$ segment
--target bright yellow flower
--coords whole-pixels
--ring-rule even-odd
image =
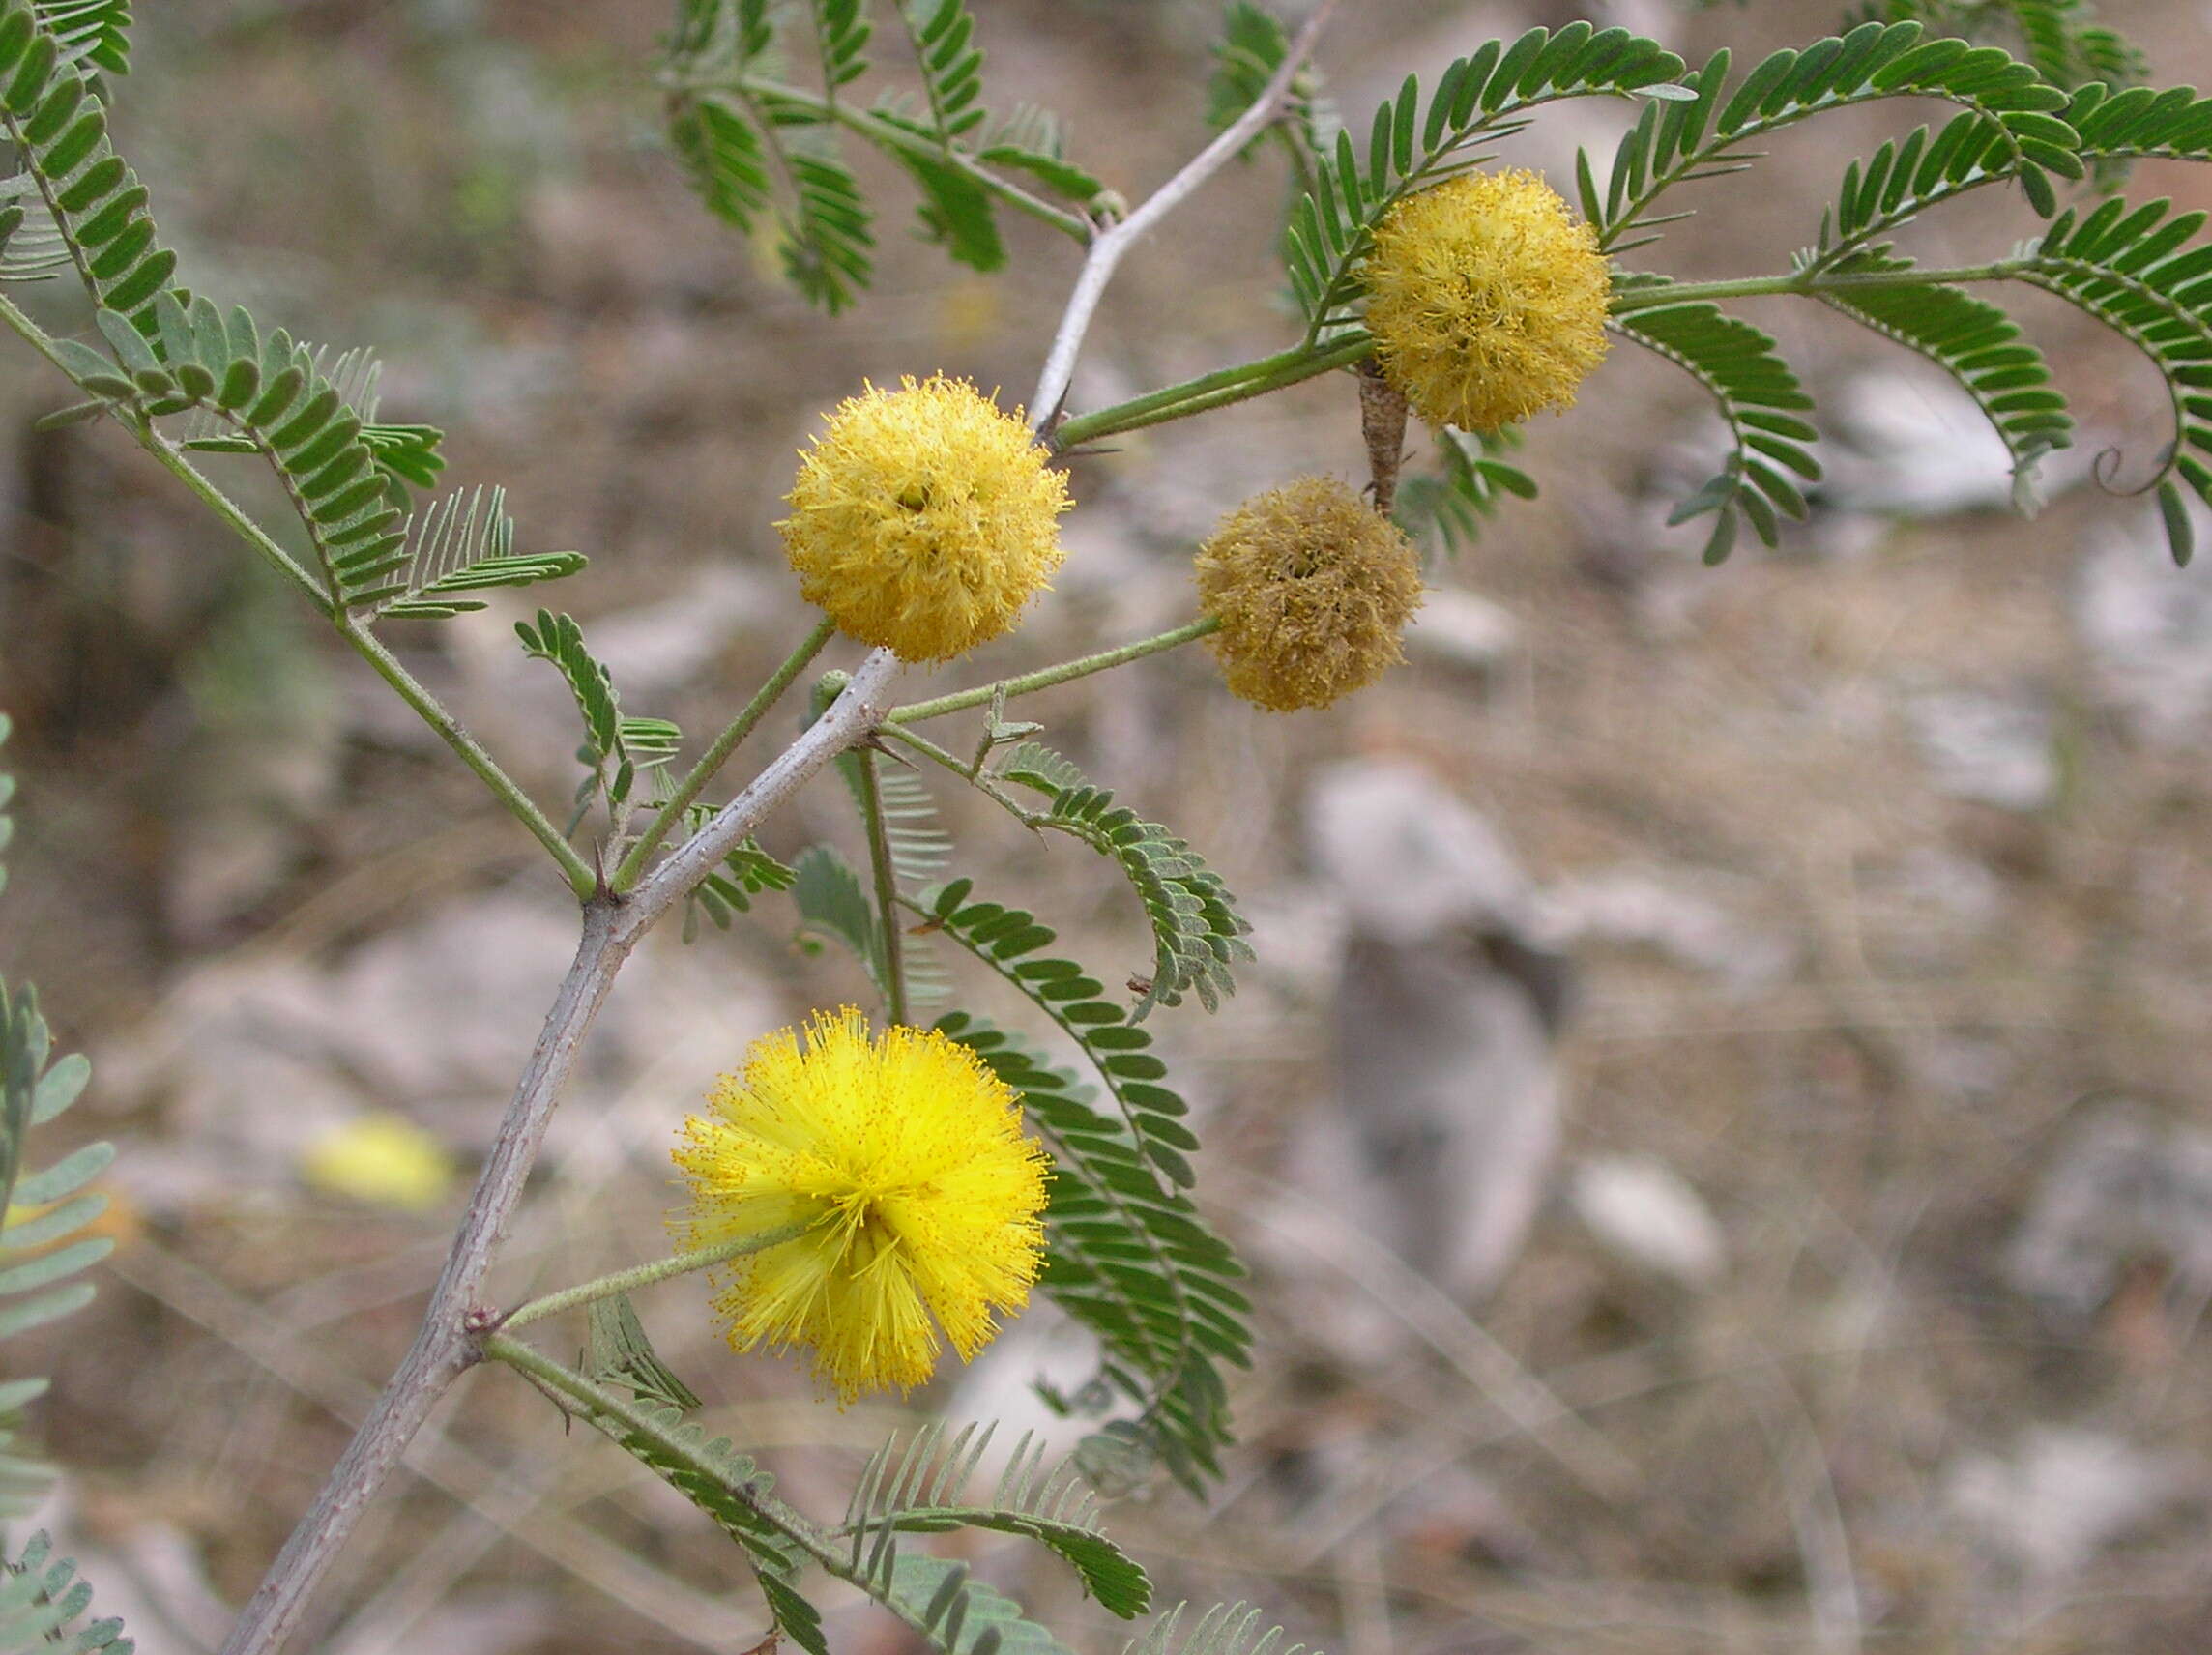
[[[806,453],[788,502],[792,514],[778,525],[804,598],[824,609],[843,633],[918,663],[949,659],[1005,632],[1062,561],[1056,519],[1070,507],[1063,476],[1050,467],[1020,416],[1004,413],[967,382],[935,376],[918,384],[907,377],[897,392],[875,389],[842,402]]]
[[[1267,710],[1281,711],[1322,707],[1369,683],[1403,658],[1400,638],[1423,593],[1417,554],[1406,537],[1342,481],[1311,476],[1256,496],[1223,518],[1195,560],[1201,607],[1222,624],[1208,640],[1232,693]]]
[[[1017,1097],[974,1053],[940,1032],[894,1026],[871,1040],[863,1015],[849,1007],[813,1017],[804,1033],[786,1028],[753,1043],[741,1075],[723,1075],[710,1095],[711,1116],[687,1118],[674,1159],[690,1186],[690,1205],[671,1221],[681,1245],[697,1249],[804,1223],[813,1226],[797,1238],[738,1259],[714,1300],[735,1348],[812,1346],[815,1373],[848,1403],[868,1389],[911,1387],[930,1378],[944,1338],[967,1360],[995,1335],[995,1313],[1023,1307],[1040,1262],[1047,1157],[1023,1132]]]
[[[1565,201],[1531,171],[1518,170],[1465,175],[1401,200],[1378,223],[1363,276],[1369,294],[1366,320],[1385,373],[1425,421],[1474,430],[1493,430],[1545,409],[1571,407],[1579,382],[1606,356],[1611,276],[1592,228],[1573,218]]]

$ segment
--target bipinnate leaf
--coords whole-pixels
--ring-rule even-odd
[[[972,883],[958,879],[914,906],[931,927],[997,973],[1075,1042],[1105,1086],[1111,1109],[1097,1108],[1093,1091],[1015,1036],[960,1011],[942,1016],[934,1027],[972,1049],[1023,1098],[1026,1118],[1055,1156],[1042,1291],[1097,1333],[1106,1354],[1101,1378],[1143,1409],[1133,1443],[1195,1492],[1219,1475],[1218,1449],[1230,1439],[1221,1367],[1249,1364],[1248,1303],[1234,1285],[1243,1268],[1183,1193],[1196,1177],[1189,1157],[1199,1145],[1148,1034],[1077,963],[1049,954],[1055,934],[1026,911],[970,899]],[[1100,1450],[1099,1461],[1126,1456]]]
[[[1235,988],[1231,966],[1254,957],[1244,938],[1249,930],[1226,886],[1184,840],[1115,801],[1112,791],[1091,785],[1066,757],[1033,741],[1014,748],[997,773],[1001,778],[1048,796],[1044,810],[1024,817],[1034,828],[1067,833],[1116,861],[1140,898],[1151,929],[1154,950],[1152,969],[1138,987],[1130,1022],[1140,1022],[1155,1005],[1179,1005],[1186,993],[1194,993],[1209,1012]]]
[[[1150,1583],[1144,1571],[1100,1531],[1096,1499],[1077,1465],[1067,1461],[1046,1473],[1042,1446],[1025,1437],[1007,1463],[988,1502],[972,1502],[961,1498],[997,1427],[964,1426],[947,1440],[942,1423],[917,1429],[903,1444],[895,1436],[872,1455],[858,1481],[839,1535],[846,1537],[856,1571],[873,1553],[885,1531],[932,1532],[977,1526],[1033,1540],[1054,1551],[1079,1572],[1088,1592],[1118,1616],[1128,1619],[1150,1607]]]

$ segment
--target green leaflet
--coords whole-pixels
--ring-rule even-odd
[[[1140,986],[1130,1021],[1141,1021],[1155,1005],[1179,1005],[1186,993],[1195,993],[1209,1012],[1235,988],[1231,965],[1254,957],[1243,938],[1249,930],[1226,886],[1196,852],[1161,825],[1141,820],[1132,809],[1115,804],[1113,792],[1090,784],[1069,759],[1038,743],[1024,741],[1011,752],[998,772],[1000,778],[1047,795],[1049,802],[1043,811],[1024,816],[1032,827],[1071,834],[1116,861],[1136,890],[1150,924],[1155,951],[1151,975]]]
[[[1870,0],[1856,9],[1872,20],[1921,20],[1936,32],[1988,40],[2009,28],[2039,73],[2055,84],[2070,88],[2091,80],[2120,85],[2141,78],[2147,69],[2141,52],[2117,31],[2096,23],[2092,0]]]
[[[684,943],[695,941],[702,914],[719,929],[728,930],[735,915],[749,911],[751,897],[765,890],[790,890],[798,877],[795,870],[763,852],[756,842],[748,838],[731,851],[719,868],[686,893],[682,934]],[[684,829],[686,838],[696,834],[715,813],[714,806],[695,804],[686,808]]]
[[[279,475],[321,565],[321,586],[332,610],[364,619],[439,619],[484,608],[481,592],[564,577],[586,565],[575,552],[518,553],[499,487],[456,493],[418,513],[405,513],[402,481],[430,485],[444,466],[434,426],[376,423],[378,363],[364,350],[338,354],[296,342],[280,328],[266,334],[242,307],[223,314],[206,297],[162,291],[150,305],[151,335],[111,310],[100,314],[112,358],[70,341],[66,363],[82,389],[146,419],[189,415],[180,445],[197,451],[259,453]]]
[[[1355,323],[1363,295],[1357,270],[1372,246],[1372,228],[1399,199],[1469,170],[1491,158],[1485,147],[1527,125],[1529,110],[1574,96],[1687,98],[1674,83],[1684,64],[1659,44],[1620,28],[1598,29],[1577,21],[1556,32],[1536,27],[1510,44],[1497,40],[1447,66],[1425,100],[1418,78],[1409,74],[1396,97],[1378,107],[1371,123],[1364,160],[1348,131],[1336,131],[1332,148],[1318,154],[1311,187],[1293,206],[1285,238],[1286,261],[1294,293],[1307,318],[1306,341],[1311,345]]]
[[[578,818],[596,794],[603,797],[610,809],[620,809],[630,801],[639,775],[656,770],[674,759],[682,739],[678,727],[665,719],[623,715],[608,670],[585,649],[580,626],[570,616],[538,610],[535,623],[517,622],[514,628],[530,658],[547,660],[560,671],[574,695],[586,739],[576,757],[588,771],[575,797]]]
[[[1221,1367],[1249,1363],[1248,1303],[1231,1284],[1244,1273],[1228,1247],[1210,1231],[1184,1193],[1195,1177],[1188,1157],[1198,1142],[1183,1121],[1187,1106],[1166,1084],[1150,1037],[1076,963],[1043,953],[1056,935],[1025,911],[969,899],[970,882],[955,881],[915,907],[937,930],[986,964],[1055,1022],[1094,1066],[1115,1106],[1108,1113],[1093,1106],[1090,1090],[1007,1032],[956,1011],[934,1026],[977,1053],[1024,1100],[1026,1115],[1055,1154],[1057,1169],[1047,1214],[1046,1292],[1099,1335],[1105,1353],[1104,1379],[1144,1409],[1137,1444],[1195,1493],[1218,1475],[1217,1450],[1229,1440]],[[1092,1460],[1108,1457],[1113,1444],[1099,1443]]]
[[[0,1570],[0,1648],[49,1655],[130,1655],[134,1642],[122,1635],[122,1621],[111,1618],[72,1626],[89,1609],[93,1595],[91,1585],[76,1576],[73,1559],[54,1559],[49,1535],[40,1530]]]
[[[87,77],[99,68],[120,73],[125,64],[127,7],[70,0],[34,5],[28,0],[0,0],[0,135],[16,146],[41,209],[40,247],[63,250],[64,260],[44,269],[73,267],[96,304],[117,312],[142,333],[152,333],[151,301],[166,285],[177,265],[175,252],[160,246],[144,190],[108,143],[105,104]],[[0,264],[0,279],[19,279],[44,272],[25,263],[26,248],[17,248],[10,264]]]
[[[640,1399],[684,1414],[701,1408],[701,1399],[657,1356],[626,1294],[618,1292],[590,1302],[585,1371],[596,1384],[619,1383]]]
[[[865,1592],[895,1614],[941,1655],[1067,1655],[1048,1630],[1023,1617],[1019,1605],[967,1576],[966,1566],[901,1551],[895,1539],[904,1527],[946,1527],[946,1510],[925,1514],[895,1506],[861,1524],[859,1544],[851,1531],[824,1532],[773,1495],[772,1479],[725,1438],[709,1438],[703,1428],[648,1396],[630,1402],[497,1338],[490,1350],[514,1362],[573,1411],[611,1437],[715,1522],[742,1550],[777,1620],[777,1631],[808,1655],[830,1655],[818,1612],[797,1584],[807,1560]],[[1063,1513],[1081,1512],[1081,1501],[1066,1505],[1065,1485],[1056,1478],[1049,1492],[1055,1515],[1025,1508],[974,1507],[974,1525],[999,1528],[1045,1543],[1104,1582],[1104,1590],[1125,1601],[1133,1589],[1125,1558]]]
[[[791,888],[800,918],[800,938],[837,941],[850,950],[867,972],[880,996],[889,999],[880,917],[859,875],[831,845],[818,844],[806,847],[794,861],[795,881]]]
[[[979,101],[983,53],[973,42],[974,20],[963,0],[902,0],[899,8],[922,78],[931,128],[946,146],[988,118]]]
[[[2174,214],[2165,199],[2135,206],[2113,196],[2085,216],[2062,213],[2034,249],[2021,278],[2062,297],[2126,336],[2152,359],[2168,385],[2175,426],[2174,440],[2155,476],[2175,561],[2186,562],[2194,548],[2170,492],[2177,481],[2212,504],[2212,242],[2194,240],[2208,218],[2202,211]]]
[[[65,57],[80,65],[87,64],[119,76],[128,73],[130,43],[128,33],[131,20],[130,0],[32,0],[32,11],[61,44]]]
[[[106,1197],[83,1189],[114,1157],[110,1144],[90,1143],[41,1171],[25,1170],[29,1131],[58,1117],[79,1098],[91,1068],[80,1055],[52,1058],[50,1032],[39,1011],[35,989],[0,982],[0,1338],[49,1322],[79,1309],[95,1294],[92,1285],[78,1277],[113,1248],[105,1236],[69,1241],[106,1210]],[[93,1592],[68,1559],[52,1559],[50,1541],[44,1531],[32,1535],[17,1553],[0,1560],[0,1649],[128,1654],[132,1646],[114,1618],[73,1625],[88,1610]],[[44,1379],[21,1379],[0,1385],[0,1523],[16,1523],[38,1508],[53,1484],[54,1468],[17,1451],[20,1410],[47,1389]],[[0,771],[0,854],[11,841],[14,778]],[[0,745],[10,735],[10,720],[0,714]]]
[[[2020,328],[2002,309],[1956,288],[1933,286],[1907,290],[1822,293],[1824,303],[1941,365],[1969,392],[2005,444],[2013,463],[2016,502],[2024,511],[2033,508],[2032,485],[2035,466],[2045,454],[2071,445],[2073,424],[2041,353],[2023,338]],[[1907,268],[1906,261],[1892,259],[1876,249],[1836,265],[1839,271]]]
[[[1717,522],[1704,553],[1707,564],[1723,562],[1732,547],[1738,516],[1750,522],[1763,544],[1778,543],[1778,512],[1802,519],[1808,510],[1801,493],[1778,466],[1812,480],[1819,478],[1819,464],[1803,446],[1817,434],[1799,415],[1814,406],[1769,335],[1703,300],[1638,309],[1613,318],[1613,328],[1688,370],[1710,391],[1729,425],[1732,446],[1719,473],[1674,508],[1671,523],[1713,513]]]
[[[597,1406],[593,1398],[565,1393],[574,1409],[702,1511],[738,1543],[769,1601],[779,1633],[808,1655],[830,1655],[817,1611],[796,1586],[806,1558],[822,1547],[812,1528],[772,1495],[773,1480],[724,1437],[709,1438],[701,1426],[684,1421],[677,1409],[644,1394],[628,1407]]]
[[[889,90],[864,109],[846,91],[868,74],[873,27],[865,0],[815,0],[773,18],[758,0],[687,0],[663,67],[671,147],[708,209],[744,233],[771,227],[787,278],[803,296],[835,314],[872,281],[873,212],[835,148],[841,134],[856,134],[897,162],[917,185],[922,234],[972,269],[995,272],[1006,263],[995,213],[1008,201],[1083,239],[1091,214],[1111,211],[1116,199],[1099,179],[1066,159],[1059,125],[1048,113],[1024,105],[996,125],[981,100],[982,50],[975,43],[975,20],[963,0],[918,0],[891,5],[911,48],[919,90]],[[816,92],[789,83],[777,27],[802,36],[823,90]],[[1072,214],[1033,192],[1072,203]]]
[[[1504,496],[1532,499],[1537,491],[1533,479],[1499,456],[1517,451],[1524,440],[1519,427],[1510,425],[1494,432],[1467,432],[1448,425],[1433,431],[1436,471],[1401,477],[1392,516],[1400,528],[1416,540],[1432,532],[1452,556],[1477,540],[1485,521],[1499,509]]]
[[[849,1568],[864,1575],[890,1534],[979,1527],[1028,1538],[1057,1553],[1080,1574],[1088,1592],[1123,1619],[1142,1612],[1150,1605],[1150,1582],[1143,1571],[1099,1531],[1096,1500],[1074,1463],[1064,1463],[1049,1473],[1043,1471],[1043,1449],[1025,1437],[1003,1470],[990,1500],[977,1504],[960,1498],[997,1427],[963,1426],[947,1442],[941,1423],[917,1430],[903,1446],[894,1436],[871,1456],[854,1489],[843,1524],[832,1534],[847,1542]]]
[[[480,486],[465,493],[455,492],[403,525],[407,557],[403,577],[391,586],[357,598],[380,618],[442,619],[486,607],[477,593],[564,577],[583,569],[587,559],[575,552],[518,554],[513,551],[514,523],[504,511],[504,488]],[[371,455],[389,468],[389,458],[373,450]]]

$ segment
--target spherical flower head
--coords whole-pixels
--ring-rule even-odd
[[[1056,520],[1069,507],[1064,477],[1051,468],[1019,414],[1006,415],[967,382],[934,376],[918,384],[907,377],[896,392],[870,388],[840,404],[802,459],[780,531],[804,598],[824,609],[843,633],[918,663],[950,659],[1006,631],[1062,561]]]
[[[1365,319],[1384,373],[1427,423],[1486,431],[1573,403],[1578,384],[1606,355],[1611,276],[1592,228],[1573,218],[1565,201],[1533,172],[1517,170],[1464,175],[1398,201],[1378,223],[1363,275],[1369,297]]]
[[[1418,557],[1409,539],[1343,482],[1313,476],[1256,496],[1225,517],[1195,561],[1202,608],[1221,624],[1208,638],[1231,692],[1265,709],[1281,711],[1322,707],[1369,683],[1403,658],[1400,641],[1404,626],[1423,598]]]
[[[723,1075],[709,1096],[710,1115],[686,1118],[674,1159],[689,1186],[690,1204],[670,1222],[681,1244],[697,1249],[806,1224],[800,1236],[737,1259],[713,1301],[735,1348],[811,1346],[815,1374],[848,1403],[867,1390],[910,1387],[929,1379],[945,1339],[967,1360],[995,1335],[997,1314],[1023,1307],[1040,1262],[1047,1157],[1023,1132],[1016,1094],[971,1051],[940,1032],[894,1026],[873,1038],[859,1010],[816,1014],[803,1033],[786,1028],[752,1044],[741,1075]]]

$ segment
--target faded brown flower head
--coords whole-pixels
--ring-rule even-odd
[[[1309,477],[1256,496],[1227,515],[1198,554],[1196,571],[1203,610],[1221,624],[1208,640],[1233,694],[1278,712],[1323,707],[1375,681],[1386,668],[1403,660],[1400,634],[1423,597],[1417,554],[1409,539],[1348,486],[1333,479]]]
[[[1370,297],[1365,318],[1382,368],[1426,422],[1488,431],[1550,408],[1571,407],[1579,382],[1606,356],[1611,275],[1592,229],[1573,217],[1566,202],[1534,172],[1519,169],[1462,176],[1400,200],[1381,220],[1362,275]]]

